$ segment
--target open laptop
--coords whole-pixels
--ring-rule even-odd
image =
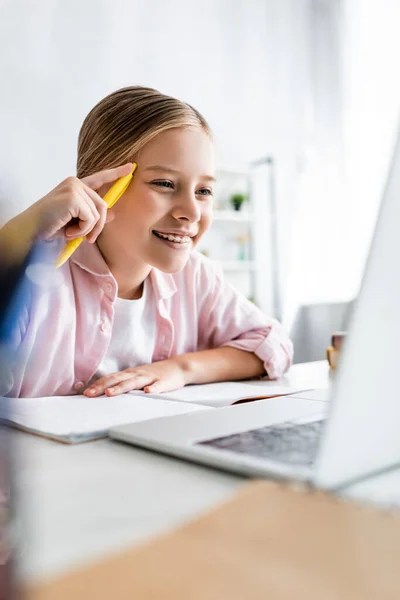
[[[110,436],[125,442],[216,467],[249,475],[303,480],[324,489],[337,489],[375,473],[400,465],[400,382],[399,376],[400,308],[400,272],[398,265],[400,254],[400,138],[398,138],[360,291],[354,310],[342,358],[330,394],[330,403],[319,401],[318,391],[301,397],[284,397],[259,401],[242,405],[163,418],[111,428]]]

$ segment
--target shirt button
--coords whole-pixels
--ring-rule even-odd
[[[102,322],[100,326],[101,331],[106,332],[108,331],[108,326],[106,322]]]
[[[82,391],[84,387],[84,383],[81,381],[77,381],[74,385],[74,389],[76,392],[80,392]]]
[[[103,288],[106,293],[111,294],[113,291],[113,285],[111,283],[107,282],[106,284],[105,282],[104,288]]]

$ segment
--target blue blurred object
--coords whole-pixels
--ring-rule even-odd
[[[10,338],[12,331],[16,324],[21,310],[24,297],[23,289],[25,280],[24,276],[27,268],[31,261],[34,253],[34,249],[32,249],[25,258],[22,264],[14,265],[5,265],[0,263],[0,344],[7,344]]]
[[[12,460],[10,438],[0,420],[0,600],[16,600],[18,596],[15,578],[15,540],[13,534],[13,526],[15,522],[12,479]],[[27,268],[31,262],[36,251],[35,245],[20,264],[7,265],[4,259],[0,263],[0,388],[4,387],[4,378],[7,377],[15,358],[12,354],[10,342],[14,328],[17,324],[20,312],[24,302],[27,285],[25,275]]]

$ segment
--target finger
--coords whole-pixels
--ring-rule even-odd
[[[119,383],[119,382],[132,377],[132,373],[122,372],[118,372],[100,378],[86,389],[83,393],[88,396],[95,397],[100,395],[104,393],[107,388]]]
[[[167,391],[168,391],[165,385],[163,387],[162,381],[159,379],[155,379],[155,380],[152,384],[148,385],[146,385],[143,389],[145,393],[161,393]]]
[[[81,201],[79,205],[78,212],[75,218],[80,220],[74,225],[67,226],[66,231],[66,237],[86,236],[93,230],[100,218],[100,215],[95,205],[89,196],[82,194],[80,197]]]
[[[110,183],[123,176],[127,175],[131,172],[133,165],[132,163],[127,163],[121,166],[99,172],[88,176],[81,179],[84,184],[95,190],[99,188],[106,183]]]
[[[141,375],[133,377],[110,387],[106,388],[105,393],[108,396],[113,396],[121,394],[128,392],[132,390],[138,390],[142,389],[148,385],[151,385],[155,380],[154,376],[150,376],[150,375]]]
[[[108,208],[106,202],[92,189],[85,185],[84,187],[85,191],[90,198],[94,204],[96,208],[99,215],[99,218],[96,224],[93,228],[89,235],[87,235],[87,241],[90,243],[94,243],[99,235],[103,229],[106,222]]]
[[[82,190],[80,196],[84,202],[88,205],[94,217],[97,219],[100,217],[99,212],[97,209],[96,203],[91,199],[89,195],[85,193],[85,190]]]
[[[93,212],[85,201],[81,197],[78,191],[76,191],[75,200],[75,206],[68,210],[64,217],[47,228],[45,232],[45,237],[50,238],[58,234],[66,238],[67,240],[82,236],[82,224],[80,227],[78,220],[85,222],[84,228],[90,230],[93,225],[94,217]]]

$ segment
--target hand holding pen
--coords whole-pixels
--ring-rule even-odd
[[[35,236],[41,239],[49,239],[62,236],[67,242],[84,237],[90,243],[94,243],[106,223],[112,220],[113,216],[108,210],[109,206],[106,201],[95,191],[106,185],[126,177],[128,185],[136,166],[133,162],[121,166],[105,170],[80,179],[76,177],[69,177],[63,181],[45,196],[30,207],[22,214],[29,222],[36,223]]]
[[[128,187],[135,171],[137,166],[136,163],[133,163],[129,173],[119,177],[111,187],[105,194],[103,200],[103,205],[105,202],[107,213],[105,221],[107,223],[107,217],[110,213],[108,212],[120,198]],[[76,250],[85,238],[84,234],[68,241],[66,245],[57,258],[55,267],[57,268],[64,264]],[[90,241],[96,241],[92,239],[92,232],[89,233]],[[104,225],[104,222],[100,230],[101,231]],[[96,223],[95,229],[99,226]]]

